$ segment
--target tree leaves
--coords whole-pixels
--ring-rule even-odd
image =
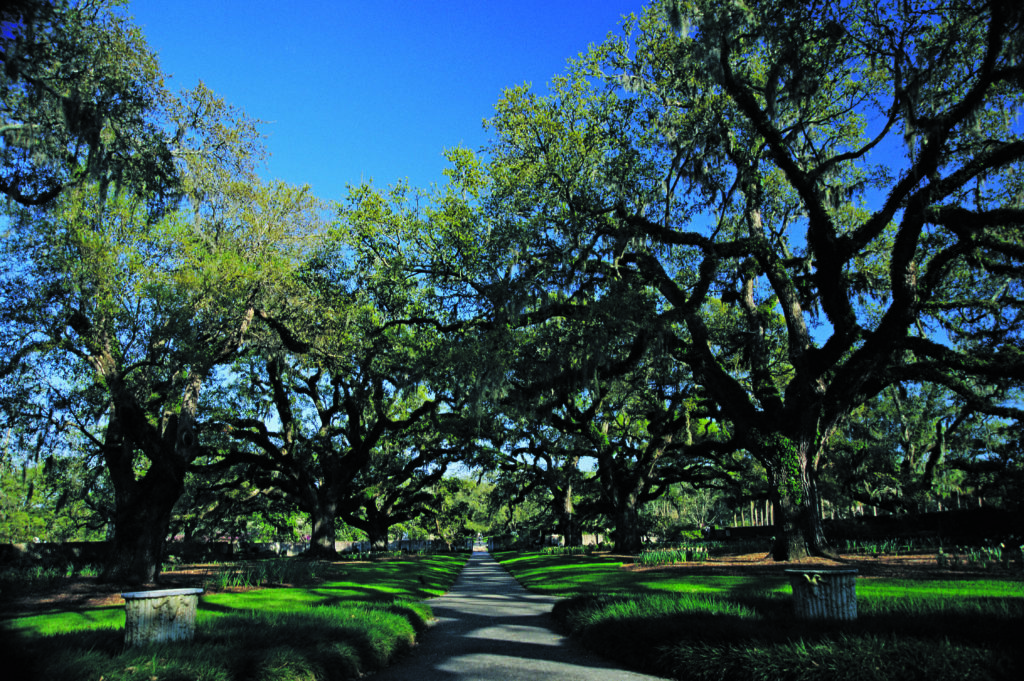
[[[166,138],[160,127],[160,116],[166,95],[155,57],[150,53],[138,28],[116,9],[117,2],[81,3],[25,0],[4,13],[0,53],[0,102],[0,159],[0,191],[25,207],[48,204],[65,188],[84,182],[97,182],[104,191],[109,186],[150,194],[155,207],[175,192],[177,177]]]

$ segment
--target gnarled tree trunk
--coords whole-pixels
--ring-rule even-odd
[[[770,468],[770,482],[773,488],[772,500],[775,520],[775,540],[772,547],[772,558],[777,561],[788,561],[799,560],[807,557],[824,555],[827,545],[824,535],[816,478],[811,457],[807,456],[806,449],[801,448],[789,462],[782,461],[779,466]]]
[[[315,501],[309,510],[312,528],[309,548],[306,550],[306,555],[312,558],[333,559],[337,558],[337,553],[335,545],[336,527],[336,520],[338,505],[336,496],[330,488],[322,487],[317,490]]]
[[[634,505],[626,504],[616,510],[614,514],[615,525],[612,535],[615,551],[624,554],[634,554],[642,551],[642,535],[639,514]]]
[[[157,485],[140,485],[126,494],[123,490],[115,494],[118,498],[114,527],[113,549],[101,577],[103,581],[130,584],[151,584],[155,582],[160,572],[165,544],[174,504],[184,491],[184,485],[170,481]]]
[[[572,499],[572,486],[568,485],[555,490],[555,502],[557,510],[559,532],[564,538],[565,546],[576,546],[582,544],[582,538],[575,517]]]
[[[104,581],[133,584],[146,584],[155,582],[159,574],[174,506],[184,493],[185,474],[196,444],[191,413],[184,409],[181,415],[169,415],[159,429],[152,427],[145,419],[144,412],[131,399],[122,399],[113,410],[106,432],[103,450],[105,461],[115,493],[114,548],[101,576]],[[136,465],[145,457],[149,466],[141,478],[137,476]]]

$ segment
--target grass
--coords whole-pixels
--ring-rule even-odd
[[[503,553],[497,557],[526,588],[563,597],[554,613],[566,630],[590,648],[630,666],[660,675],[697,681],[704,679],[857,679],[929,679],[1021,679],[1023,666],[1018,641],[1024,618],[1024,584],[1018,581],[987,579],[960,581],[858,579],[858,619],[854,623],[821,625],[801,622],[792,615],[791,589],[784,575],[728,576],[696,576],[669,570],[637,572],[619,569],[622,563],[608,556],[571,557],[524,553]]]
[[[696,561],[706,561],[710,552],[707,546],[697,543],[692,544],[686,544],[673,548],[661,548],[645,550],[634,557],[635,563],[645,567],[654,567]]]
[[[5,567],[0,568],[0,593],[12,592],[27,588],[48,588],[58,585],[70,578],[79,577],[94,577],[99,574],[99,567],[92,565],[78,566],[70,563],[64,566]]]
[[[319,680],[352,679],[384,666],[408,648],[431,619],[429,607],[420,599],[442,594],[450,587],[469,554],[428,556],[395,560],[321,565],[320,581],[307,586],[206,594],[201,599],[196,619],[196,638],[191,644],[154,645],[125,650],[123,646],[124,606],[16,615],[0,622],[0,659],[4,659],[5,679],[99,680],[169,680],[200,679],[213,681],[256,680]]]

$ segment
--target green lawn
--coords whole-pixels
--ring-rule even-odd
[[[810,624],[796,620],[792,614],[791,589],[785,575],[707,576],[671,570],[645,571],[622,570],[620,561],[607,556],[563,556],[507,552],[495,556],[526,588],[562,597],[554,613],[564,628],[589,647],[633,667],[661,675],[696,681],[700,679],[851,679],[925,679],[929,681],[1024,678],[1019,641],[1024,625],[1024,582],[1005,579],[974,579],[965,581],[857,579],[858,621],[847,624]]]
[[[58,610],[22,616],[8,612],[0,622],[4,641],[0,647],[7,679],[85,679],[110,681],[124,679],[207,679],[221,681],[249,679],[349,679],[381,667],[412,645],[417,631],[423,629],[432,616],[422,599],[444,593],[452,585],[468,554],[426,556],[385,561],[334,564],[325,570],[325,581],[306,587],[271,588],[235,593],[214,593],[201,596],[194,643],[150,646],[124,652],[123,646],[124,607],[119,606],[71,611]]]

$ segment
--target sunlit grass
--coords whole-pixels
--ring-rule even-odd
[[[1024,582],[1007,580],[944,581],[899,579],[858,579],[858,621],[844,624],[807,623],[794,618],[789,580],[783,575],[713,576],[677,571],[635,571],[609,567],[609,562],[525,554],[502,554],[503,563],[525,587],[565,598],[556,605],[555,615],[568,632],[593,650],[635,668],[678,679],[804,679],[808,680],[915,679],[934,681],[969,679],[1014,679],[1024,677],[1018,638],[1024,619]]]
[[[46,636],[75,631],[114,629],[123,628],[125,619],[124,607],[119,605],[78,611],[56,612],[12,618],[5,621],[0,621],[0,626],[9,631],[28,633],[39,636]]]
[[[468,555],[441,555],[376,563],[336,564],[323,572],[327,580],[314,585],[203,595],[197,612],[195,642],[185,644],[148,646],[123,650],[124,607],[118,606],[12,617],[0,623],[5,645],[0,644],[0,658],[5,659],[5,679],[113,679],[306,680],[352,679],[381,667],[412,645],[416,632],[424,629],[431,618],[429,607],[419,599],[444,593],[452,585]]]

